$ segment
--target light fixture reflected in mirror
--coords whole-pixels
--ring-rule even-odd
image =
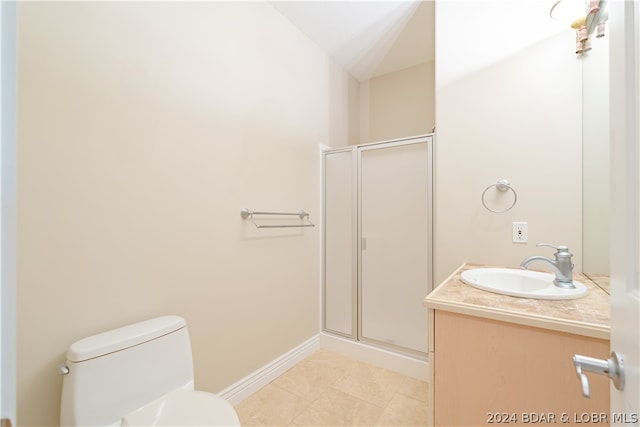
[[[606,10],[607,0],[556,0],[550,10],[550,17],[555,20],[565,23],[576,30],[576,40],[575,53],[580,55],[590,50],[591,46],[590,36],[596,30],[596,37],[603,37],[605,33],[605,24],[608,18],[608,14]]]

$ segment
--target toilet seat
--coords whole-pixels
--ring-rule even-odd
[[[240,426],[240,422],[232,405],[224,399],[214,394],[201,391],[181,390],[175,390],[125,416],[122,420],[121,426]]]

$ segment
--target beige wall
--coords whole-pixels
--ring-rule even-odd
[[[496,62],[478,65],[472,58],[486,59],[484,52],[498,47],[475,40],[484,33],[486,22],[480,20],[474,25],[455,25],[472,2],[439,2],[436,6],[436,53],[436,109],[437,125],[436,142],[435,263],[437,284],[463,262],[483,263],[516,268],[526,256],[537,254],[550,256],[553,252],[550,248],[536,248],[535,244],[541,242],[568,245],[573,253],[577,271],[581,271],[581,67],[572,50],[575,36],[570,29],[527,46],[521,45],[512,53],[502,52]],[[483,190],[501,178],[508,178],[519,196],[516,206],[505,214],[491,213],[483,208],[480,201]],[[526,221],[529,225],[529,244],[515,244],[511,242],[512,221]],[[497,8],[485,12],[499,17],[506,2],[482,3],[482,8]],[[501,21],[497,20],[492,23],[492,34],[500,34]],[[463,53],[469,48],[470,40],[474,40],[474,55],[468,56]],[[545,267],[539,263],[531,267]]]
[[[267,3],[226,2],[166,3],[25,3],[19,4],[18,265],[18,424],[23,425],[57,425],[61,382],[56,369],[71,342],[106,329],[168,313],[184,316],[188,322],[194,351],[197,388],[214,392],[226,387],[316,334],[319,328],[319,228],[259,230],[240,218],[240,209],[310,211],[312,220],[319,221],[319,144],[344,145],[348,141],[347,116],[328,111],[345,111],[347,75]]]
[[[360,143],[366,143],[419,135],[430,133],[435,123],[435,103],[434,80],[435,62],[427,62],[412,67],[375,77],[359,85],[361,117]]]
[[[359,126],[359,100],[358,81],[341,67],[333,64],[330,71],[330,76],[329,87],[333,89],[328,94],[330,107],[329,111],[330,117],[330,132],[329,143],[332,148],[336,148],[352,144],[358,144],[360,131]]]

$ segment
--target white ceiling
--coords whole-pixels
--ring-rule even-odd
[[[434,1],[401,0],[389,1],[271,1],[272,5],[310,38],[327,52],[359,81],[366,81],[373,77],[429,61],[433,61],[435,56],[434,39]]]
[[[271,4],[311,39],[326,51],[341,65],[360,81],[422,63],[435,60],[435,0],[290,0],[286,1],[272,0]],[[455,16],[454,26],[472,29],[473,39],[468,41],[468,49],[460,53],[457,61],[442,79],[452,79],[472,66],[488,65],[562,31],[572,31],[567,24],[550,19],[549,10],[556,0],[441,0],[438,6],[444,9],[455,8],[455,13],[445,13],[448,17]],[[456,37],[454,31],[448,33],[450,37]]]

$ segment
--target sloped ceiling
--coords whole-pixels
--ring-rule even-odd
[[[366,81],[373,77],[433,60],[435,56],[434,39],[434,1],[401,0],[403,1],[272,1],[272,5],[311,39],[330,54],[334,59],[360,81]]]

